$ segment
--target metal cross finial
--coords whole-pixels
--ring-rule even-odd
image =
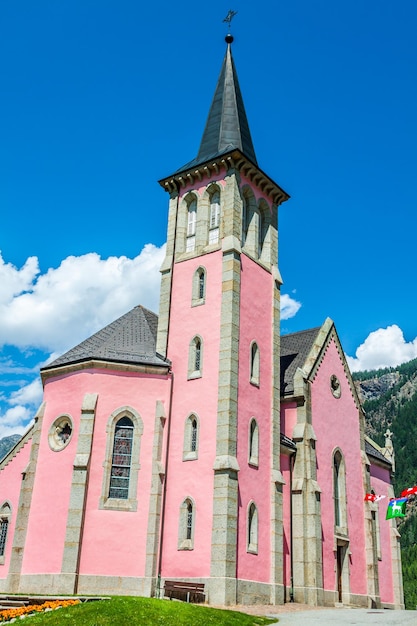
[[[229,11],[226,17],[223,21],[224,22],[228,23],[228,28],[230,33],[230,28],[231,22],[233,18],[237,13],[237,11],[229,10]]]

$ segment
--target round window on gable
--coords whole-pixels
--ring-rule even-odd
[[[57,418],[53,423],[49,431],[48,440],[50,448],[54,451],[60,451],[66,447],[69,443],[71,439],[73,430],[72,420],[68,415],[64,415]]]
[[[330,378],[330,388],[332,393],[335,398],[340,398],[341,394],[341,385],[339,380],[336,375],[332,375]]]

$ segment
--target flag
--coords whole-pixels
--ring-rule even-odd
[[[405,511],[407,500],[407,498],[394,498],[389,501],[386,516],[386,520],[398,517],[405,517]]]
[[[413,487],[407,488],[407,489],[401,492],[401,497],[407,497],[412,495],[417,494],[417,486],[415,486]]]
[[[373,493],[367,493],[366,495],[365,493],[364,501],[377,502],[382,499],[386,497],[385,495],[377,495]]]

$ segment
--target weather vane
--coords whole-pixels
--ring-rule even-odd
[[[228,14],[227,15],[223,21],[224,22],[228,23],[228,28],[230,34],[230,30],[231,22],[233,18],[237,13],[237,11],[229,10]]]

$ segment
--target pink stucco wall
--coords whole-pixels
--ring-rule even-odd
[[[44,396],[46,406],[30,515],[22,573],[57,573],[61,571],[74,459],[77,448],[81,407],[85,393],[98,394],[84,527],[84,542],[81,554],[80,573],[124,576],[143,575],[146,551],[146,533],[137,530],[147,528],[156,400],[169,404],[169,381],[164,377],[106,370],[86,370],[46,381]],[[138,503],[138,512],[98,510],[103,480],[103,464],[106,448],[106,427],[111,414],[122,406],[129,406],[138,412],[143,422],[143,433],[140,450],[140,466],[137,491]],[[55,419],[62,414],[70,414],[74,425],[72,439],[67,447],[59,452],[51,451],[48,442],[48,431]]]
[[[174,362],[174,396],[173,400],[167,487],[162,561],[162,575],[168,577],[207,577],[210,573],[212,517],[213,465],[216,454],[217,398],[219,367],[221,302],[222,268],[222,251],[218,251],[174,265],[173,293],[168,351],[168,357]],[[193,550],[178,550],[178,538],[180,507],[186,498],[190,498],[194,504],[195,519],[194,544]],[[183,461],[185,419],[192,413],[196,415],[199,423],[198,444],[198,459]],[[188,380],[188,359],[190,342],[198,334],[203,340],[202,363],[202,377]],[[192,307],[192,287],[194,274],[201,265],[206,271],[206,291],[204,304]]]
[[[9,567],[17,516],[21,485],[22,483],[22,473],[26,468],[30,459],[31,439],[24,445],[23,445],[9,463],[3,467],[0,473],[0,508],[7,502],[11,509],[11,516],[9,521],[4,558],[4,563],[0,565],[0,579],[7,578]]]
[[[246,256],[241,255],[241,296],[239,358],[238,435],[239,493],[238,546],[238,578],[266,582],[270,581],[270,555],[271,537],[270,516],[271,482],[270,478],[271,462],[272,373],[272,301],[274,285],[272,275]],[[247,553],[248,510],[251,502],[255,503],[258,513],[258,554]],[[259,467],[253,467],[248,464],[249,425],[252,417],[256,419],[259,429]],[[253,340],[257,343],[260,355],[260,385],[256,386],[250,383],[250,351]]]
[[[382,559],[378,561],[379,586],[381,601],[385,603],[393,603],[395,599],[394,597],[393,578],[391,552],[391,541],[392,525],[396,525],[396,520],[385,520],[387,507],[390,496],[389,490],[390,478],[390,474],[388,470],[375,465],[371,465],[371,487],[377,495],[383,495],[387,497],[378,502],[378,507],[377,522],[379,527],[379,531]]]
[[[347,523],[350,542],[349,568],[350,572],[350,592],[356,594],[367,594],[364,514],[363,499],[363,483],[358,412],[335,342],[331,341],[312,385],[312,419],[317,441],[316,445],[317,463],[317,479],[322,491],[321,500],[323,543],[323,580],[325,589],[333,590],[337,589],[334,544],[334,516],[332,466],[333,454],[336,448],[340,449],[345,462],[346,488],[348,515]],[[330,378],[333,374],[337,376],[341,384],[341,398],[335,398],[330,391]]]

